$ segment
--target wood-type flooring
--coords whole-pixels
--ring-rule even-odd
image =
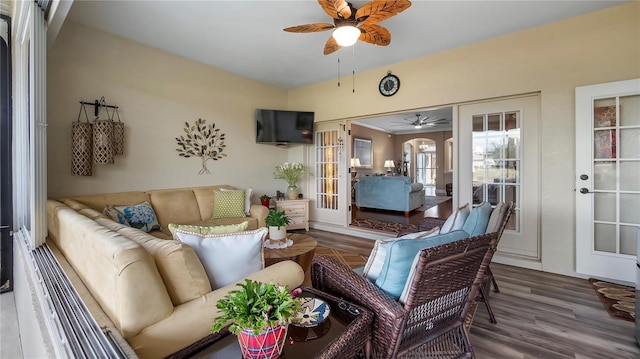
[[[498,322],[491,324],[483,304],[478,307],[470,332],[470,340],[478,359],[519,359],[550,358],[603,359],[640,358],[640,350],[634,339],[632,322],[610,317],[604,308],[587,280],[493,263],[491,266],[500,288],[500,293],[491,292],[490,301]],[[307,233],[317,239],[319,245],[355,254],[348,260],[357,261],[367,257],[373,245],[372,240],[316,230]]]

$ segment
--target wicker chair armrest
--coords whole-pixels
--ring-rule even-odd
[[[387,295],[373,283],[356,273],[349,267],[331,257],[323,255],[316,255],[313,260],[311,266],[311,278],[313,287],[345,299],[369,309],[375,314],[373,328],[373,348],[376,353],[386,353],[394,348],[399,338],[399,334],[405,315],[405,311],[402,305]]]

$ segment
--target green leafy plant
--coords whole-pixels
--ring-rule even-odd
[[[258,198],[262,201],[263,200],[270,200],[271,198],[271,197],[265,194],[263,194],[263,195]]]
[[[244,283],[237,284],[240,288],[229,293],[217,302],[216,307],[223,315],[216,318],[210,330],[214,333],[219,331],[231,321],[229,331],[237,335],[244,329],[248,329],[256,333],[262,332],[269,327],[274,327],[282,325],[288,325],[301,309],[301,302],[292,296],[285,286],[281,286],[273,283],[263,283],[246,279]]]
[[[296,186],[297,182],[305,175],[313,176],[311,172],[306,172],[305,166],[300,163],[290,163],[286,162],[282,165],[275,166],[274,179],[283,179],[287,182],[290,187]]]
[[[286,216],[285,211],[279,211],[271,209],[268,214],[265,220],[267,226],[275,226],[279,228],[287,225],[290,223],[290,219]]]

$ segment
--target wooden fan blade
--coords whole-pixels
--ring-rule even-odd
[[[336,19],[347,19],[351,17],[352,12],[347,1],[343,0],[318,0],[318,2],[324,11],[330,16]]]
[[[330,36],[325,45],[324,50],[324,55],[327,55],[332,53],[340,49],[341,47],[332,36]]]
[[[324,31],[334,29],[335,25],[327,23],[313,23],[315,24],[310,24],[294,26],[283,29],[284,31],[298,33],[308,33]]]
[[[411,6],[411,2],[407,0],[397,0],[391,1],[377,0],[373,0],[356,11],[355,20],[364,25],[374,24],[389,18],[405,10]]]
[[[386,46],[390,44],[391,40],[391,36],[389,31],[385,28],[381,26],[373,24],[365,25],[360,27],[361,33],[359,40],[376,45],[382,46]]]

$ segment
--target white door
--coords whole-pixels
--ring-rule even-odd
[[[587,275],[629,282],[635,282],[636,235],[640,221],[640,79],[631,80],[576,88],[576,268],[576,272]]]
[[[347,161],[345,143],[345,126],[343,122],[324,122],[315,124],[314,150],[310,154],[309,163],[313,163],[314,182],[310,192],[316,194],[312,198],[312,203],[309,220],[322,223],[343,226],[347,226],[348,210],[350,204],[351,192],[347,178]]]
[[[540,243],[538,230],[539,206],[539,180],[540,174],[539,159],[539,95],[529,95],[521,97],[462,105],[459,108],[455,143],[458,147],[458,200],[453,204],[460,205],[468,203],[474,206],[486,201],[494,205],[499,202],[513,201],[516,206],[499,244],[498,253],[508,254],[508,258],[495,258],[501,262],[533,268],[539,268],[540,252]]]

